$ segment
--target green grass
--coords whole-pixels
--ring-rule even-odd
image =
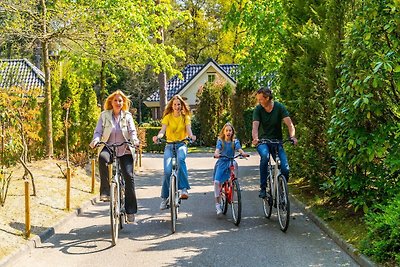
[[[298,199],[312,210],[312,212],[324,221],[345,240],[356,248],[360,250],[360,242],[367,232],[367,228],[363,220],[363,216],[362,212],[355,212],[353,207],[345,203],[333,201],[328,197],[324,195],[322,191],[314,188],[303,179],[297,179],[289,184],[289,191]]]

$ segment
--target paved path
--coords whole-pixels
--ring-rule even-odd
[[[238,160],[243,203],[242,220],[238,228],[232,222],[230,212],[221,218],[217,218],[214,208],[213,189],[210,177],[215,160],[211,158],[211,154],[190,154],[187,161],[192,189],[188,200],[184,201],[180,211],[176,233],[171,235],[169,211],[159,211],[162,168],[162,155],[146,154],[143,159],[144,172],[140,173],[136,180],[139,209],[136,224],[124,226],[117,246],[111,248],[108,204],[100,203],[92,206],[83,214],[69,221],[52,237],[16,261],[12,262],[10,266],[135,266],[306,266],[359,266],[304,214],[292,204],[291,222],[287,233],[282,233],[279,228],[275,209],[270,220],[263,216],[261,201],[257,198],[258,170],[259,157],[255,154],[247,160]]]

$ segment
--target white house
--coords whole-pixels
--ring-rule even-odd
[[[238,66],[237,64],[219,64],[212,59],[210,59],[204,64],[192,64],[188,65],[182,70],[183,80],[179,79],[178,76],[175,76],[167,82],[167,101],[177,94],[183,97],[192,109],[196,104],[196,96],[197,92],[205,83],[214,81],[217,77],[226,80],[234,89],[236,86],[235,76],[237,72]],[[152,118],[157,119],[161,118],[162,114],[160,114],[160,99],[159,92],[158,90],[145,100],[144,104],[152,109]]]

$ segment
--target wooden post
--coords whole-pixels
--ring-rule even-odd
[[[91,169],[92,173],[91,178],[91,192],[92,194],[96,191],[94,191],[95,183],[95,159],[92,159],[91,162]]]
[[[30,237],[31,230],[30,219],[30,202],[29,185],[29,181],[27,180],[24,181],[25,193],[25,237],[28,238]]]
[[[139,150],[139,167],[143,166],[142,165],[142,147],[140,147]]]
[[[67,167],[67,179],[66,188],[67,186],[66,191],[66,208],[69,212],[70,208],[70,188],[71,184],[70,186],[71,175],[71,171],[70,167]]]

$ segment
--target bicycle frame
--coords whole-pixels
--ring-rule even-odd
[[[232,215],[235,225],[238,226],[240,222],[241,218],[241,194],[239,182],[236,176],[235,171],[234,159],[241,156],[241,153],[233,157],[229,157],[224,155],[220,155],[221,158],[226,158],[230,160],[230,164],[229,167],[230,171],[230,175],[229,179],[222,184],[220,190],[220,196],[221,200],[220,203],[222,207],[223,214],[226,214],[228,204],[232,205],[231,206]],[[236,201],[235,198],[235,192],[236,194]]]
[[[283,141],[277,140],[262,139],[258,144],[265,144],[269,145],[270,153],[270,157],[268,162],[267,191],[267,197],[263,199],[263,209],[266,217],[270,219],[272,208],[273,207],[277,208],[278,217],[280,226],[280,228],[284,233],[287,229],[289,224],[290,214],[290,204],[288,196],[288,191],[286,179],[281,172],[281,162],[279,156],[279,146],[289,141],[292,142],[291,140],[287,140]]]
[[[100,142],[96,145],[104,145],[108,149],[112,156],[112,160],[108,165],[108,174],[110,186],[110,220],[111,226],[112,246],[116,245],[118,237],[118,230],[123,228],[123,220],[126,220],[125,203],[125,182],[122,176],[120,168],[120,161],[117,155],[116,148],[125,144],[132,145],[131,142],[125,141],[126,142],[112,144],[110,145],[105,142]]]
[[[172,171],[170,176],[169,193],[169,206],[171,214],[171,230],[173,234],[176,230],[176,223],[178,216],[179,209],[181,202],[180,193],[178,189],[179,182],[178,175],[178,171],[179,167],[177,157],[177,145],[185,142],[186,141],[191,141],[190,137],[179,141],[169,142],[164,139],[158,139],[158,143],[163,142],[172,145]]]

